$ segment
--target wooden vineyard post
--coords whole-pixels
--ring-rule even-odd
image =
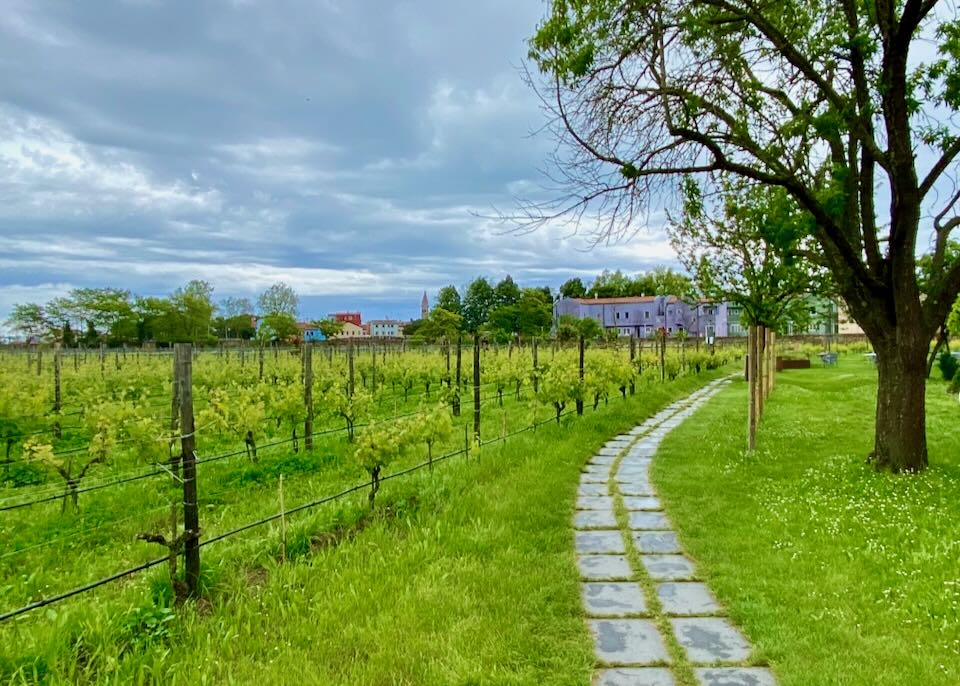
[[[748,450],[754,450],[756,446],[757,419],[757,405],[756,401],[757,379],[757,329],[756,325],[750,325],[748,331],[748,353],[746,369],[746,375],[748,379],[748,413],[747,426]]]
[[[635,363],[637,352],[637,337],[635,333],[632,333],[630,337],[630,354],[631,370],[635,369]],[[635,375],[632,375],[629,386],[629,391],[630,395],[634,395],[636,386],[635,381]]]
[[[355,389],[355,375],[354,352],[353,340],[349,338],[348,343],[348,394],[352,399]]]
[[[42,349],[38,346],[37,350],[36,365],[36,372],[37,376],[42,376]]]
[[[531,343],[532,355],[533,375],[532,373],[533,390],[535,394],[539,392],[538,356],[538,338],[534,336]]]
[[[54,349],[54,413],[57,418],[53,426],[53,436],[58,439],[62,437],[59,417],[62,407],[61,384],[61,369],[62,361],[60,344],[56,343]]]
[[[180,424],[180,381],[177,375],[176,360],[174,366],[174,376],[172,384],[172,396],[170,420],[170,440],[169,444],[170,460],[170,470],[175,484],[179,481],[179,477],[181,461],[181,455],[175,452],[176,442]]]
[[[101,343],[99,348],[100,364],[101,377],[105,377],[105,367],[106,347],[104,343]]]
[[[375,343],[371,342],[371,394],[375,396],[377,391],[377,382],[376,359],[377,361],[376,347]]]
[[[456,389],[453,399],[453,417],[459,417],[461,413],[461,406],[462,376],[462,335],[459,335],[457,340],[456,359],[456,379],[455,377]]]
[[[578,342],[579,358],[579,390],[578,397],[576,401],[576,412],[578,416],[582,416],[584,408],[583,393],[584,380],[585,376],[584,365],[584,359],[585,341],[583,336],[581,335]]]
[[[445,360],[445,369],[448,389],[451,386],[451,360],[450,343],[448,338],[444,336],[443,345]]]
[[[658,341],[660,364],[660,377],[661,383],[665,382],[666,373],[665,372],[665,355],[667,342],[666,339],[666,331],[662,326],[658,333]]]
[[[479,442],[480,436],[481,411],[480,402],[481,387],[480,384],[481,375],[480,362],[480,338],[479,333],[474,334],[473,383],[474,417],[473,428],[475,439]]]
[[[264,347],[262,343],[258,347],[258,367],[259,369],[258,378],[261,383],[263,379],[264,363]]]
[[[200,589],[200,558],[199,541],[200,535],[196,465],[192,387],[192,346],[187,343],[175,344],[175,374],[179,385],[180,407],[181,455],[183,473],[184,544],[185,573],[188,597],[198,598]]]
[[[313,374],[312,370],[313,344],[308,342],[303,344],[304,394],[304,398],[306,414],[304,425],[304,443],[306,451],[312,451],[313,447],[313,429],[314,417],[313,392]]]
[[[776,331],[770,331],[771,344],[770,342],[772,372],[769,379],[769,391],[772,392],[776,385],[777,356],[776,347],[776,342],[777,336]]]

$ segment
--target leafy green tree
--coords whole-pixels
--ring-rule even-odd
[[[440,289],[436,298],[434,307],[459,315],[463,315],[461,297],[456,287],[451,284]]]
[[[878,0],[871,2],[804,0],[758,3],[753,0],[554,0],[531,42],[531,57],[548,77],[542,100],[551,105],[568,187],[555,206],[539,202],[530,213],[535,224],[568,212],[579,218],[592,208],[600,209],[599,241],[635,232],[634,219],[691,174],[704,189],[715,189],[718,172],[781,188],[808,214],[808,232],[816,242],[815,257],[826,269],[877,353],[878,385],[874,455],[877,465],[895,471],[920,471],[927,466],[924,388],[928,345],[946,319],[960,289],[960,262],[947,260],[946,243],[960,223],[960,194],[948,180],[957,175],[960,146],[955,115],[960,107],[960,24],[952,5],[934,0]],[[921,217],[932,217],[932,281],[924,294],[918,284],[916,264]]]
[[[463,314],[466,330],[472,332],[476,331],[486,322],[495,303],[494,289],[485,277],[478,277],[469,285],[463,300]]]
[[[262,317],[257,333],[257,340],[263,345],[272,342],[284,342],[296,337],[299,333],[299,329],[295,317],[288,313],[282,312],[269,314]]]
[[[519,301],[521,296],[521,291],[518,285],[514,281],[511,276],[507,275],[494,287],[493,304],[493,308],[516,305]]]
[[[230,319],[241,316],[251,316],[256,312],[253,304],[249,298],[231,296],[220,301],[219,308],[220,313],[224,319]]]
[[[299,306],[299,297],[292,287],[282,282],[277,282],[269,287],[258,296],[257,303],[260,315],[284,314],[296,319]]]
[[[593,318],[587,317],[577,320],[576,328],[579,335],[583,337],[587,341],[595,340],[604,336],[604,328]]]
[[[421,328],[426,322],[428,320],[418,319],[409,322],[403,326],[403,332],[404,336],[409,337],[417,336]]]
[[[630,280],[619,270],[612,272],[608,270],[604,270],[591,284],[587,292],[587,297],[607,298],[620,297],[624,297],[627,293],[629,288]]]
[[[463,326],[463,318],[458,314],[439,307],[435,307],[418,331],[419,335],[428,341],[439,341],[444,339],[451,341],[456,339]]]
[[[542,336],[548,333],[553,323],[553,306],[552,299],[539,288],[524,288],[517,306],[517,332],[525,336]]]
[[[57,325],[48,318],[43,306],[35,303],[27,303],[23,304],[15,304],[6,323],[13,329],[28,337],[41,337],[49,335],[57,329]]]
[[[582,298],[586,296],[587,290],[583,283],[582,279],[578,277],[570,278],[560,286],[560,293],[563,298]]]

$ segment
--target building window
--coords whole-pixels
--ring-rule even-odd
[[[620,312],[616,312],[616,319],[620,320]]]
[[[627,312],[626,311],[624,319],[625,317],[625,319],[629,319],[629,312]]]
[[[644,317],[645,319],[649,319],[650,317],[650,313],[649,311],[645,311],[644,314],[645,315]]]
[[[673,329],[672,327],[668,327],[668,333],[672,333]]]

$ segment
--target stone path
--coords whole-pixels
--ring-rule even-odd
[[[718,381],[673,404],[624,435],[611,439],[586,466],[578,489],[574,536],[584,604],[598,664],[593,686],[676,686],[675,671],[691,672],[701,686],[776,686],[776,681],[768,669],[748,666],[751,645],[729,620],[705,583],[699,583],[695,564],[684,555],[682,546],[651,485],[648,469],[660,441],[718,391],[725,381]]]

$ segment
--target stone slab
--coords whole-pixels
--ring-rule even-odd
[[[628,512],[629,527],[634,530],[668,530],[672,527],[666,515],[660,512],[637,511],[639,512]],[[650,553],[655,551],[646,551]]]
[[[577,558],[577,563],[582,579],[603,581],[608,580],[621,580],[633,578],[633,572],[626,557],[611,555],[584,555]]]
[[[675,686],[676,683],[669,669],[653,667],[639,668],[622,668],[606,669],[597,671],[593,680],[593,686]]]
[[[649,484],[624,483],[622,482],[618,484],[621,493],[626,496],[650,496],[654,495],[653,487]]]
[[[595,653],[601,662],[617,665],[644,665],[669,662],[669,656],[666,647],[653,622],[641,619],[597,619],[588,621],[595,644]]]
[[[617,526],[617,522],[614,513],[612,510],[588,510],[576,512],[574,516],[574,527],[578,529],[609,529]]]
[[[633,533],[633,540],[639,552],[648,554],[652,553],[657,554],[673,554],[682,552],[676,534],[670,531],[663,532],[637,532]]]
[[[632,497],[628,496],[623,498],[624,507],[629,511],[646,510],[646,511],[655,510],[660,510],[662,507],[660,501],[655,497],[648,496],[644,497]]]
[[[698,683],[702,686],[776,686],[777,683],[771,671],[763,668],[696,668],[694,672]]]
[[[576,507],[580,510],[612,510],[614,506],[614,499],[610,496],[584,496],[582,495],[577,497]]]
[[[597,496],[609,495],[608,488],[605,484],[589,483],[580,483],[577,490],[578,495]]]
[[[599,530],[595,531],[581,531],[575,532],[575,549],[577,553],[586,554],[625,554],[625,546],[622,536],[619,530]]]
[[[607,484],[609,480],[609,474],[583,473],[581,476],[580,483],[584,484],[588,483],[593,484]]]
[[[693,562],[683,555],[641,555],[640,559],[651,579],[669,581],[691,579],[696,577],[696,571]]]
[[[621,617],[646,613],[646,601],[642,590],[636,582],[590,582],[581,584],[584,605],[589,615],[596,617]]]
[[[708,664],[720,662],[739,662],[747,659],[751,653],[750,645],[743,636],[726,618],[691,618],[671,619],[671,624],[678,642],[685,650],[691,663]]]
[[[721,611],[721,607],[712,594],[706,584],[693,582],[668,582],[657,585],[657,593],[664,611],[667,615],[681,616],[704,615],[717,613]]]
[[[616,455],[595,455],[589,460],[589,464],[594,465],[612,465],[616,459]]]
[[[622,452],[622,448],[610,447],[601,447],[598,451],[597,455],[606,456],[618,456]]]
[[[585,474],[600,474],[607,477],[612,473],[611,465],[586,465],[582,472]]]

